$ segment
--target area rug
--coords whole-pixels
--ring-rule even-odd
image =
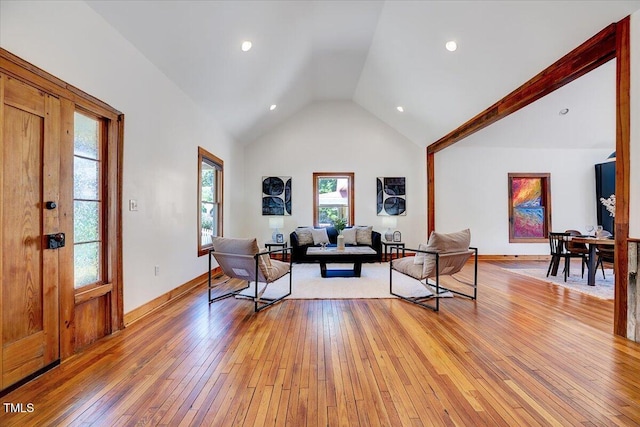
[[[321,278],[320,273],[320,268],[318,264],[294,264],[292,270],[292,293],[287,299],[362,299],[397,298],[390,294],[389,283],[389,263],[363,263],[361,278]],[[411,297],[428,296],[433,295],[427,288],[416,280],[394,271],[393,275],[394,291],[399,294]],[[286,276],[269,285],[263,295],[264,298],[275,298],[287,292],[289,278]],[[256,292],[253,284],[241,294],[244,296],[252,296]],[[349,268],[347,264],[328,264],[328,268]],[[442,297],[453,297],[449,291],[440,295]],[[265,286],[261,283],[261,289]]]
[[[594,296],[603,299],[614,299],[614,275],[612,269],[605,269],[605,276],[604,280],[600,269],[596,272],[595,281],[595,286],[591,286],[587,285],[587,281],[586,270],[584,279],[580,274],[574,273],[568,277],[565,283],[562,272],[559,270],[557,276],[552,276],[546,277],[547,267],[538,269],[524,269],[504,268],[511,272],[545,281],[586,294]]]

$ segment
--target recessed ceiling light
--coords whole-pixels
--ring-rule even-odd
[[[272,111],[276,109],[277,107],[277,105],[276,104],[272,104],[269,108],[270,111]]]
[[[404,108],[401,106],[397,106],[397,111],[402,112],[404,112]]]
[[[250,41],[243,41],[241,46],[241,50],[245,52],[249,51],[250,50],[252,46],[252,42]]]
[[[452,40],[453,41],[448,41],[445,45],[446,49],[451,52],[455,51],[457,48],[457,44],[456,42]]]
[[[561,115],[565,115],[568,114],[569,110],[568,108],[564,108],[559,111],[560,116]]]

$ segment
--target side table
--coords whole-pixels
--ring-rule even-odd
[[[265,243],[265,248],[269,251],[273,250],[273,247],[278,248],[286,249],[287,247],[287,242],[276,242],[270,241]],[[287,251],[283,251],[281,255],[282,260],[285,262],[289,261],[288,260],[288,255]]]
[[[402,250],[404,256],[405,243],[403,242],[398,242],[388,241],[382,240],[383,250],[384,254],[383,259],[383,261],[388,261],[392,254],[390,249],[394,247],[398,248],[398,250]]]

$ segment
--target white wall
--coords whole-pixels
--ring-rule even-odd
[[[436,226],[438,230],[453,231],[467,227],[471,228],[472,244],[479,247],[479,252],[484,255],[500,255],[549,254],[548,243],[535,244],[529,243],[509,243],[508,212],[508,172],[550,173],[552,221],[552,230],[578,229],[584,232],[587,224],[596,224],[595,176],[594,165],[605,161],[610,151],[605,150],[549,149],[519,149],[453,146],[436,154]]]
[[[0,46],[106,102],[126,114],[123,200],[138,199],[139,212],[123,211],[125,313],[206,271],[206,257],[196,257],[195,186],[198,144],[225,160],[225,236],[258,236],[261,242],[271,239],[267,218],[260,215],[260,179],[266,175],[289,175],[293,177],[293,216],[286,219],[284,232],[312,222],[311,175],[314,171],[353,171],[356,175],[356,222],[385,231],[375,212],[375,176],[407,176],[408,216],[399,218],[398,228],[409,246],[426,239],[425,152],[351,102],[323,102],[310,105],[279,127],[243,149],[237,148],[226,134],[154,66],[83,2],[0,2]],[[560,178],[569,169],[567,163],[549,165],[526,150],[459,149],[458,145],[436,154],[437,229],[450,232],[468,226],[472,228],[472,241],[485,254],[547,254],[547,245],[508,244],[507,215],[507,172],[551,172],[553,229],[580,228],[595,222],[594,213],[579,213],[578,207],[594,205],[594,200],[574,200],[571,194],[588,193]],[[631,142],[631,195],[630,236],[640,237],[640,173],[635,165],[640,164],[640,123],[635,112],[640,110],[640,49],[640,11],[631,16],[631,99],[632,119]],[[593,166],[609,153],[569,150],[576,163],[589,165],[582,173],[592,174]],[[154,265],[160,266],[160,276],[154,277]],[[549,150],[553,157],[564,154],[558,150]],[[458,166],[447,170],[442,164]],[[559,197],[568,192],[568,199]]]
[[[0,39],[2,47],[69,83],[102,100],[125,114],[123,200],[124,308],[125,313],[207,271],[207,258],[197,258],[196,206],[197,202],[197,145],[202,146],[225,161],[225,193],[228,197],[225,206],[225,230],[233,235],[237,223],[231,214],[235,200],[242,197],[242,153],[228,136],[181,91],[116,31],[83,2],[4,2],[0,3]],[[139,211],[130,213],[127,209],[128,199],[137,199]],[[154,276],[154,266],[160,266],[160,276]]]
[[[436,204],[438,208],[436,219],[436,228],[452,231],[470,225],[472,229],[472,243],[479,246],[482,254],[548,254],[548,244],[508,244],[507,172],[551,172],[552,216],[552,228],[557,231],[572,228],[583,230],[586,225],[595,223],[594,164],[604,162],[609,153],[615,150],[615,135],[611,135],[612,148],[608,150],[573,150],[551,149],[537,150],[494,148],[471,148],[474,142],[486,143],[489,138],[494,146],[507,146],[513,143],[513,134],[496,132],[502,122],[510,120],[513,114],[499,123],[468,137],[469,144],[460,143],[436,154]],[[640,120],[637,112],[640,111],[640,48],[640,10],[631,16],[631,119],[630,194],[630,237],[640,237],[640,170]],[[535,139],[535,135],[526,135],[530,139]],[[564,143],[558,140],[558,147]]]
[[[522,109],[483,129],[435,155],[436,230],[453,231],[467,226],[471,228],[472,242],[483,255],[547,255],[549,251],[548,243],[509,243],[508,173],[550,173],[551,207],[551,231],[574,229],[586,232],[586,225],[597,225],[597,205],[595,190],[595,164],[605,162],[610,154],[615,151],[615,61],[611,61],[595,70]],[[571,107],[568,115],[557,114],[564,107]]]
[[[631,136],[630,159],[630,228],[629,235],[636,238],[640,238],[640,126],[640,17],[640,11],[636,11],[631,17],[630,41],[631,47],[630,51],[631,59],[631,82],[630,86],[631,96]]]
[[[336,102],[314,102],[290,118],[282,125],[247,146],[245,150],[246,168],[245,177],[244,236],[258,236],[260,244],[271,239],[271,231],[268,227],[268,216],[261,216],[261,180],[263,176],[292,176],[292,216],[285,218],[284,232],[286,236],[298,226],[313,225],[313,172],[355,172],[355,222],[359,225],[372,225],[376,231],[387,231],[382,225],[382,217],[376,215],[376,176],[405,176],[407,184],[407,215],[398,217],[398,228],[408,246],[425,241],[426,229],[426,166],[424,149],[417,146],[353,102]]]

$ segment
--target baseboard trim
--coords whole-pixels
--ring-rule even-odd
[[[504,261],[512,260],[525,261],[546,261],[550,260],[550,255],[502,255],[497,254],[493,255],[478,255],[478,260],[491,261],[501,260]]]
[[[132,310],[124,315],[124,319],[125,327],[131,324],[167,304],[184,296],[193,289],[207,283],[208,279],[208,273],[205,272],[201,275],[170,291]],[[220,267],[217,267],[212,270],[212,274],[216,277],[222,274]]]

